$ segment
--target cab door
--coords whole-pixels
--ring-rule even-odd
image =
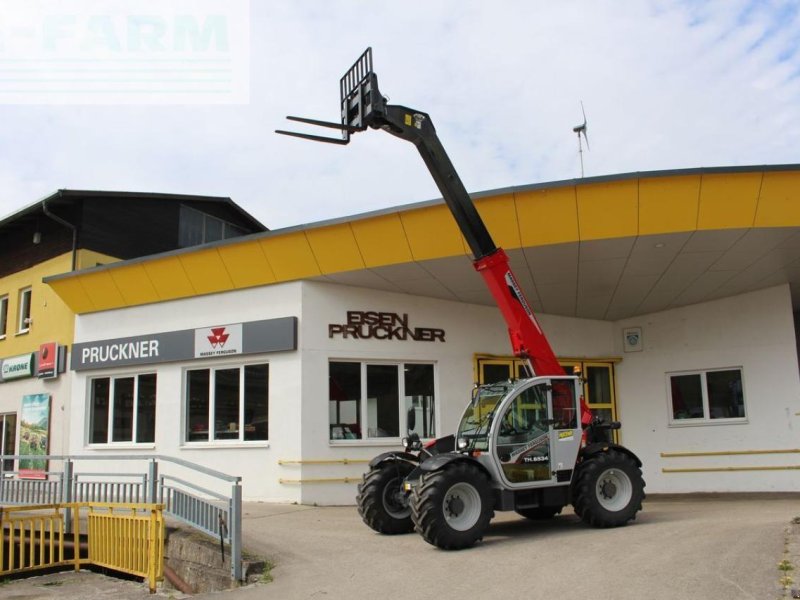
[[[494,452],[502,477],[510,487],[534,487],[547,486],[559,481],[569,481],[569,476],[564,480],[564,472],[571,474],[580,441],[580,434],[577,429],[577,404],[575,390],[576,378],[542,379],[521,390],[500,407],[501,417],[493,426]]]

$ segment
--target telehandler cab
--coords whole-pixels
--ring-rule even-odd
[[[390,105],[380,93],[369,47],[340,80],[341,124],[296,117],[287,119],[340,130],[341,139],[279,130],[282,134],[323,142],[349,144],[350,135],[373,127],[415,144],[474,255],[474,268],[481,274],[506,321],[514,355],[527,361],[530,378],[477,386],[454,434],[423,444],[415,433],[403,439],[404,451],[387,452],[374,458],[358,489],[358,511],[367,525],[384,534],[406,533],[415,530],[428,542],[443,549],[466,549],[482,538],[496,510],[513,510],[530,519],[550,519],[570,503],[581,520],[596,527],[622,526],[636,517],[645,496],[640,459],[631,451],[610,441],[609,430],[620,428],[618,422],[607,423],[593,419],[582,397],[580,377],[565,375],[510,268],[506,253],[495,245],[441,143],[428,114],[402,106]]]

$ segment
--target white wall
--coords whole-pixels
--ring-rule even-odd
[[[328,362],[336,359],[434,362],[437,366],[437,434],[453,433],[472,386],[474,354],[510,354],[506,326],[496,308],[318,282],[305,281],[78,316],[75,341],[79,342],[288,316],[298,316],[298,351],[251,357],[192,361],[158,365],[156,444],[135,452],[169,454],[243,477],[244,499],[329,504],[352,504],[356,483],[309,483],[300,485],[279,480],[350,478],[357,482],[366,464],[278,464],[283,461],[367,460],[386,450],[398,449],[398,440],[335,442],[328,441]],[[671,451],[795,448],[800,391],[789,288],[778,288],[614,323],[541,315],[541,323],[558,355],[572,357],[624,357],[617,367],[617,387],[623,442],[643,459],[648,492],[723,490],[797,490],[792,471],[663,475],[662,467],[774,464],[790,464],[792,455],[777,455],[690,459],[663,459],[659,453]],[[190,448],[182,445],[183,373],[187,366],[241,364],[252,360],[270,362],[270,443],[253,446]],[[668,427],[666,372],[730,366],[743,367],[748,420],[747,424]],[[345,323],[347,310],[407,313],[412,327],[444,328],[447,342],[329,338],[328,324]],[[138,369],[75,372],[73,379],[70,451],[78,455],[98,451],[86,446],[88,376],[143,372]],[[639,353],[623,353],[621,331],[627,326],[642,326],[645,349]],[[131,447],[103,451],[133,454]]]
[[[796,454],[740,455],[718,457],[662,458],[661,452],[735,451],[797,448],[800,423],[800,386],[790,292],[787,285],[766,290],[621,321],[614,324],[615,353],[624,357],[617,369],[617,384],[623,444],[635,451],[643,461],[648,492],[747,491],[800,491],[800,481],[793,470],[696,473],[663,473],[662,468],[689,468],[797,465]],[[742,366],[747,423],[670,426],[666,372],[718,368]],[[622,347],[622,328],[642,326],[643,351],[624,353]]]
[[[345,459],[367,460],[384,451],[400,449],[397,441],[351,442],[328,442],[328,362],[334,359],[431,361],[437,364],[437,432],[439,436],[454,433],[465,404],[469,400],[474,379],[473,367],[475,354],[510,355],[511,349],[506,326],[497,308],[319,282],[305,282],[303,288],[303,454],[305,459],[338,460]],[[347,310],[408,314],[410,327],[431,327],[445,330],[445,343],[414,341],[329,338],[327,325],[345,323]],[[608,356],[613,350],[612,323],[542,315],[540,322],[557,354],[564,356]],[[302,496],[303,503],[334,504],[354,503],[355,484],[315,484],[304,486]],[[282,472],[294,472],[303,478],[359,478],[366,468],[363,464],[349,465],[310,465],[301,467],[283,468]]]
[[[74,406],[71,428],[70,450],[75,454],[109,453],[132,454],[164,454],[195,462],[226,473],[243,476],[243,493],[245,500],[299,501],[299,488],[278,484],[277,456],[300,456],[301,425],[300,416],[302,376],[298,351],[240,357],[79,372],[75,373],[72,395]],[[183,372],[188,367],[235,365],[268,361],[270,366],[270,441],[265,444],[241,444],[237,446],[214,444],[203,447],[183,445]],[[148,333],[197,328],[231,323],[300,315],[301,283],[290,283],[255,289],[244,290],[79,316],[76,320],[75,342],[132,336]],[[92,377],[151,372],[155,370],[157,374],[156,442],[149,446],[87,446],[88,413],[88,380]],[[117,467],[130,470],[130,464],[121,462]],[[181,471],[165,465],[162,469],[171,469],[176,475]],[[211,485],[211,479],[202,483]]]

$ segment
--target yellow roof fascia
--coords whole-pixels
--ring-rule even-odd
[[[576,187],[573,185],[556,188],[540,189],[514,193],[522,247],[528,247],[573,242],[579,239]]]
[[[159,294],[149,277],[146,270],[142,264],[132,264],[120,269],[106,271],[111,275],[111,277],[124,300],[125,304],[129,306],[150,302],[154,298],[160,298]]]
[[[409,244],[413,260],[420,261],[465,254],[466,250],[458,227],[449,210],[444,204],[412,209],[398,213]]]
[[[175,299],[192,296],[197,293],[177,256],[167,256],[145,261],[141,263],[161,300]]]
[[[288,281],[321,275],[320,269],[305,233],[301,231],[295,231],[280,235],[271,236],[258,240],[266,257],[272,267],[276,282]]]
[[[239,244],[230,244],[218,247],[217,250],[227,272],[236,288],[243,288],[274,283],[276,279],[274,272],[270,263],[259,240],[252,240]]]
[[[323,274],[328,274],[363,269],[365,265],[349,223],[342,223],[306,230],[306,236],[318,265]]]
[[[639,235],[653,235],[695,230],[697,226],[701,179],[700,175],[648,178],[639,179]]]
[[[793,227],[800,226],[800,175],[796,172],[764,172],[754,223],[754,227]]]
[[[709,230],[753,227],[763,173],[758,171],[750,173],[734,173],[704,174],[702,178],[697,230]]]
[[[70,277],[51,281],[49,284],[56,294],[60,297],[73,313],[80,314],[91,312],[97,310],[92,300],[91,295],[83,286],[81,277]]]
[[[476,208],[490,234],[497,245],[505,249],[516,249],[521,247],[520,232],[513,192],[496,196],[482,198],[475,201]]]
[[[95,310],[105,310],[126,305],[122,295],[108,270],[101,270],[87,273],[80,278],[80,282],[86,292],[91,298]]]
[[[576,187],[578,214],[579,235],[581,241],[636,236],[638,232],[638,179],[628,179],[626,180],[580,185]]]
[[[351,224],[353,234],[357,245],[366,267],[370,268],[414,261],[409,242],[404,229],[399,214],[393,213],[369,219],[354,221]]]
[[[179,255],[179,260],[192,286],[198,294],[206,294],[233,289],[233,283],[216,248],[208,248]]]
[[[141,260],[136,263],[113,265],[83,273],[77,272],[49,283],[76,314],[307,278],[327,274],[470,254],[449,209],[443,204],[431,204],[329,224],[296,229]],[[696,173],[627,178],[498,192],[475,200],[477,208],[498,245],[509,249],[589,240],[737,227],[787,227],[800,225],[800,171],[759,171]]]

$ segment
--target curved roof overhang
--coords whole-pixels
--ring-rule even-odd
[[[636,173],[508,188],[474,195],[475,203],[496,243],[505,249],[534,310],[557,315],[612,320],[733,295],[785,283],[800,292],[800,164]],[[472,303],[494,304],[472,268],[469,251],[446,206],[439,200],[243,237],[218,243],[111,264],[93,269],[50,277],[45,280],[75,313],[87,313],[303,279],[319,280]]]

